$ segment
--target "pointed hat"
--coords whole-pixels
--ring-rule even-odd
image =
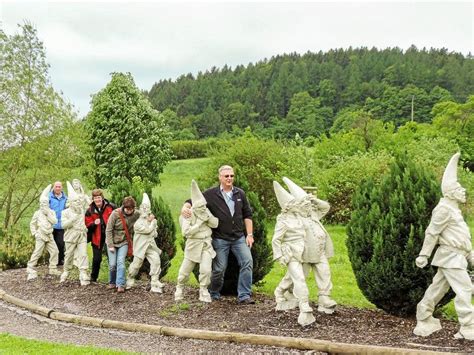
[[[40,203],[44,202],[48,202],[49,204],[49,194],[51,190],[52,185],[50,183],[42,192],[39,199]]]
[[[287,177],[282,177],[283,180],[287,186],[291,194],[292,195],[297,199],[301,199],[305,198],[308,194],[299,186],[297,185]]]
[[[198,185],[194,179],[193,179],[191,183],[191,197],[192,203],[194,207],[197,207],[208,204],[205,198],[199,188]]]
[[[282,209],[286,207],[289,202],[294,201],[295,197],[285,190],[277,181],[273,181],[273,185],[276,197],[279,204]]]
[[[67,185],[68,197],[70,201],[78,200],[79,196],[74,189],[69,181],[66,182]]]
[[[441,184],[441,188],[443,195],[453,190],[459,186],[457,179],[457,167],[460,156],[459,152],[452,156],[448,163],[446,167],[443,175]]]
[[[140,207],[146,207],[150,208],[151,207],[151,203],[148,195],[144,191],[142,201]]]

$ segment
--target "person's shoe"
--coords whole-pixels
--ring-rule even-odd
[[[238,303],[240,305],[246,305],[255,304],[255,301],[251,298],[247,298],[243,300],[239,300]]]
[[[116,287],[116,285],[114,284],[108,284],[107,287],[109,289],[115,289]]]
[[[163,288],[159,286],[152,286],[150,290],[150,292],[162,294],[163,292]]]
[[[125,292],[125,288],[121,286],[120,286],[118,287],[117,288],[117,293],[124,293]]]

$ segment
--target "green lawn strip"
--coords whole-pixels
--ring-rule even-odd
[[[8,334],[9,333],[0,333],[0,354],[70,354],[135,354],[132,352],[117,351],[104,348],[89,346],[81,346],[36,340],[29,339]]]

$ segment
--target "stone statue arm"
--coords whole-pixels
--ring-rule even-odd
[[[431,255],[434,249],[437,245],[441,234],[448,224],[450,217],[449,210],[446,208],[441,206],[434,209],[430,223],[427,228],[425,232],[425,236],[422,248],[416,260],[416,265],[422,268],[428,264],[428,259]]]
[[[218,218],[213,215],[212,214],[207,208],[208,215],[209,213],[209,218],[207,222],[207,225],[211,228],[217,228],[219,222]]]
[[[73,215],[69,213],[69,209],[68,209],[61,211],[61,223],[63,228],[66,229],[73,227],[74,221]]]
[[[282,246],[282,242],[285,235],[288,229],[287,224],[286,224],[281,216],[278,216],[274,231],[274,234],[272,239],[273,259],[274,260],[278,260],[283,257]]]
[[[329,212],[330,208],[330,204],[326,201],[314,197],[312,200],[313,208],[314,211],[317,215],[319,219],[321,219]]]
[[[30,230],[32,235],[36,237],[36,235],[38,231],[38,217],[39,211],[36,211],[34,214],[30,223]]]
[[[58,221],[56,215],[56,214],[53,209],[48,209],[46,215],[48,222],[52,225],[56,224]]]
[[[143,234],[149,234],[155,231],[156,231],[157,223],[156,219],[150,222],[146,222],[148,221],[142,219],[134,224],[134,230],[136,233]]]

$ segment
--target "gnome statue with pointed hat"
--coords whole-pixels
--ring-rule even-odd
[[[77,257],[77,266],[79,270],[79,278],[82,286],[88,285],[90,282],[90,278],[88,270],[89,266],[87,250],[87,229],[85,225],[83,208],[81,199],[68,180],[67,185],[69,203],[69,207],[61,212],[62,225],[65,231],[64,237],[65,247],[65,252],[64,269],[61,277],[60,282],[66,281],[73,266],[74,257]]]
[[[212,260],[216,255],[212,245],[212,228],[218,227],[218,219],[214,217],[207,207],[207,203],[196,182],[192,179],[191,186],[191,196],[193,203],[191,210],[192,213],[190,218],[185,218],[181,215],[179,220],[183,236],[186,240],[184,252],[184,258],[180,268],[177,283],[175,294],[175,301],[179,301],[183,300],[183,288],[196,264],[199,264],[199,283],[200,287],[199,294],[199,300],[203,302],[210,303],[211,299],[208,289],[211,280],[212,264]]]
[[[315,197],[314,195],[306,193],[303,189],[287,177],[282,178],[299,207],[299,215],[305,227],[304,250],[302,257],[303,264],[303,268],[306,278],[312,270],[318,287],[318,311],[324,313],[329,314],[333,313],[337,304],[330,296],[332,288],[331,276],[328,259],[334,255],[332,241],[328,233],[320,221],[321,218],[328,212],[330,207],[328,203]],[[288,291],[291,287],[292,282],[290,277],[287,274],[282,280],[279,286],[275,291],[275,295],[279,297],[284,294],[286,298],[291,297]]]
[[[81,204],[85,214],[85,212],[88,208],[92,201],[90,197],[85,193],[84,189],[80,180],[76,178],[72,180],[72,186],[78,197],[81,201]]]
[[[309,293],[303,269],[303,255],[305,247],[305,225],[300,215],[300,207],[294,196],[286,191],[278,182],[273,181],[274,190],[279,204],[281,208],[281,212],[277,217],[274,233],[272,240],[273,258],[283,265],[287,267],[287,273],[275,290],[276,304],[277,302],[276,310],[283,310],[295,308],[299,306],[300,313],[298,319],[298,323],[303,326],[309,325],[315,321],[312,309],[309,304]],[[293,285],[293,293],[291,294],[290,289]]]
[[[474,255],[472,248],[470,231],[462,215],[459,203],[466,203],[466,191],[459,183],[457,179],[457,165],[461,153],[456,153],[451,158],[446,167],[442,180],[441,187],[443,196],[433,211],[430,223],[426,229],[424,242],[421,250],[416,260],[416,265],[421,268],[425,267],[434,249],[438,246],[430,264],[438,268],[432,283],[425,292],[423,299],[418,303],[416,316],[417,324],[413,333],[420,336],[427,336],[441,329],[440,321],[433,317],[433,312],[437,304],[451,288],[456,294],[454,302],[460,325],[460,330],[454,337],[474,340],[474,308],[471,301],[472,293],[472,283],[467,270],[468,264],[474,265]]]
[[[27,265],[27,280],[32,280],[38,277],[35,267],[45,248],[49,254],[49,274],[56,275],[60,275],[60,273],[57,269],[58,257],[58,249],[53,237],[53,225],[57,223],[56,213],[49,207],[49,193],[51,189],[51,183],[43,191],[39,199],[40,205],[40,209],[35,212],[30,223],[30,229],[31,233],[35,238],[35,248]]]
[[[157,236],[157,221],[155,217],[151,212],[151,204],[150,199],[147,193],[143,193],[142,203],[139,210],[140,214],[139,218],[134,225],[133,250],[133,260],[129,267],[128,275],[126,285],[126,289],[133,287],[135,283],[135,278],[139,271],[145,259],[147,259],[150,265],[151,287],[151,292],[158,293],[162,293],[164,285],[158,280],[161,272],[161,260],[160,256],[162,252],[156,244],[155,239]]]

